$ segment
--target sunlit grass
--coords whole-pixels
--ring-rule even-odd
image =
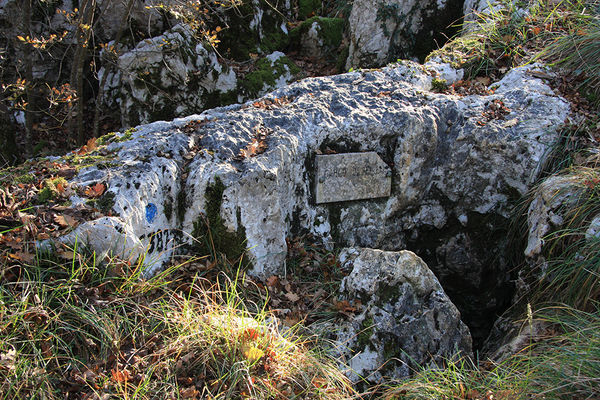
[[[276,319],[259,305],[249,307],[260,312],[250,312],[236,289],[243,278],[223,279],[216,285],[197,278],[190,282],[177,282],[177,267],[145,280],[140,267],[115,259],[107,263],[96,262],[93,254],[86,255],[76,252],[73,260],[60,262],[52,257],[42,257],[32,266],[3,266],[0,284],[0,399],[37,398],[43,399],[90,398],[165,399],[169,398],[340,399],[351,398],[353,393],[347,380],[337,368],[335,361],[313,351],[298,338],[293,329],[281,331]]]

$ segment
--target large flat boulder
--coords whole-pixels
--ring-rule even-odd
[[[116,238],[122,236],[122,243],[140,243],[135,249],[114,244],[120,255],[144,255],[149,274],[160,269],[173,253],[210,235],[217,250],[236,257],[246,248],[252,274],[265,277],[285,271],[286,237],[310,233],[326,247],[358,246],[388,250],[411,249],[426,261],[463,314],[475,314],[491,320],[480,326],[470,323],[473,336],[481,338],[497,312],[510,300],[510,275],[503,249],[511,201],[526,193],[538,176],[548,150],[558,136],[559,126],[569,114],[569,105],[530,71],[544,68],[536,65],[514,69],[484,95],[457,96],[432,91],[432,80],[439,91],[439,73],[450,80],[461,76],[446,65],[404,62],[377,71],[358,71],[336,76],[308,79],[289,85],[255,101],[211,110],[171,122],[156,122],[116,135],[108,146],[97,149],[112,158],[108,165],[84,168],[71,183],[85,187],[102,182],[107,188]],[[325,172],[317,172],[317,157],[345,153],[351,161]],[[360,166],[362,157],[346,153],[374,153],[380,162]],[[84,223],[66,239],[73,240],[95,226]],[[343,197],[340,193],[360,190],[365,195],[353,199]],[[325,201],[317,201],[319,186],[330,189]],[[107,252],[106,243],[91,242],[92,246]]]

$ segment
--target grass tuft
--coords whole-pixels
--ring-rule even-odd
[[[141,266],[114,259],[100,263],[93,254],[74,253],[73,260],[64,261],[53,255],[39,256],[33,266],[3,265],[0,277],[0,398],[62,399],[67,398],[96,399],[176,399],[180,398],[265,399],[348,399],[354,395],[347,380],[336,367],[335,361],[310,349],[291,330],[281,331],[276,319],[258,305],[250,307],[263,311],[251,312],[236,290],[242,278],[235,280],[222,279],[219,286],[196,277],[192,282],[178,282],[176,268],[145,281]]]

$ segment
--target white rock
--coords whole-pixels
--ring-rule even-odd
[[[351,320],[337,323],[340,328],[337,338],[347,351],[342,351],[349,360],[351,379],[356,382],[361,377],[373,383],[380,383],[383,377],[398,379],[405,378],[416,366],[435,365],[460,355],[471,356],[472,346],[469,330],[461,321],[459,312],[446,295],[437,279],[422,260],[410,251],[391,252],[369,249],[344,249],[339,257],[344,263],[342,269],[352,271],[342,282],[341,292],[345,299],[354,302],[360,300],[362,304],[361,314]]]
[[[436,47],[434,38],[436,33],[444,29],[460,17],[460,10],[455,9],[458,2],[434,0],[419,1],[411,0],[354,0],[348,22],[349,26],[350,43],[349,56],[346,63],[347,69],[360,67],[364,68],[379,67],[397,59],[405,59],[425,56],[428,52]],[[415,48],[421,48],[421,54],[415,54]]]
[[[180,24],[159,36],[143,40],[133,49],[124,52],[120,55],[116,69],[108,71],[104,68],[100,70],[100,75],[108,73],[107,80],[104,89],[104,102],[110,107],[119,106],[123,125],[128,126],[151,121],[174,115],[184,115],[202,111],[205,107],[206,97],[212,94],[226,93],[236,89],[237,83],[235,72],[220,64],[214,51],[206,48],[196,40],[187,26]]]
[[[87,185],[100,181],[115,195],[114,213],[150,251],[147,259],[166,260],[179,245],[192,243],[190,236],[207,211],[207,193],[220,180],[223,186],[223,196],[210,200],[218,205],[221,223],[245,242],[255,275],[265,277],[285,271],[286,237],[310,233],[326,247],[357,246],[395,250],[411,248],[428,255],[428,265],[452,287],[453,276],[466,277],[477,297],[465,298],[465,303],[491,316],[498,305],[492,290],[482,290],[484,284],[502,291],[510,276],[499,251],[479,239],[502,235],[484,221],[509,218],[508,199],[524,194],[537,177],[539,167],[569,110],[569,105],[523,68],[507,76],[493,95],[457,97],[430,92],[432,75],[425,67],[406,62],[378,71],[360,71],[337,76],[306,79],[273,92],[264,99],[283,101],[281,105],[266,107],[250,103],[209,110],[200,115],[138,127],[131,140],[108,146],[117,152],[118,165],[107,170],[83,171],[75,181]],[[375,151],[392,169],[392,192],[389,198],[315,205],[313,156],[330,151],[339,152]],[[503,119],[481,120],[490,101],[501,100],[510,112]],[[238,156],[253,145],[258,133],[264,136],[265,152],[242,158]],[[154,210],[154,217],[149,220],[146,212]],[[516,118],[517,124],[505,123]]]

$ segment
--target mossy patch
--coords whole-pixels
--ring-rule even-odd
[[[380,304],[386,304],[391,302],[389,301],[395,302],[399,298],[400,294],[400,287],[397,285],[393,285],[383,284],[380,288]]]
[[[107,191],[105,194],[97,199],[91,199],[86,202],[89,205],[99,210],[105,214],[109,214],[112,210],[115,203],[115,194]]]
[[[358,348],[362,350],[366,348],[367,346],[371,344],[371,338],[373,334],[374,330],[374,322],[373,317],[369,315],[365,318],[361,324],[361,328],[358,334],[357,339]]]
[[[105,169],[113,167],[118,165],[115,161],[114,163],[115,155],[113,154],[109,154],[105,155],[99,154],[90,154],[78,155],[74,154],[64,157],[65,161],[71,166],[75,168],[78,173],[82,168],[91,167],[95,167],[99,169]]]
[[[43,204],[56,198],[59,196],[59,192],[58,187],[60,185],[65,186],[68,184],[65,178],[59,177],[58,178],[48,179],[45,180],[42,188],[38,194],[38,203]]]
[[[273,62],[267,57],[261,59],[256,62],[254,71],[245,76],[241,83],[242,91],[247,95],[251,97],[258,97],[265,88],[272,87],[274,88],[279,78],[286,75],[293,77],[297,75],[301,72],[300,68],[286,56],[281,56]]]
[[[305,19],[317,14],[319,14],[322,8],[322,0],[298,0],[298,19]]]
[[[438,93],[443,93],[447,91],[448,89],[448,85],[445,79],[433,78],[431,84],[431,91]]]
[[[449,64],[456,69],[463,68],[467,77],[472,77],[493,67],[494,61],[490,59],[486,52],[484,39],[476,35],[471,34],[465,36],[459,37],[445,44],[442,48],[433,51],[426,57],[425,61],[436,59]]]
[[[110,132],[102,136],[97,139],[96,144],[99,146],[107,145],[111,143],[119,143],[127,141],[132,139],[133,133],[137,131],[137,128],[128,128],[121,136],[116,132]]]
[[[205,212],[194,225],[193,235],[202,248],[198,249],[205,254],[211,254],[216,257],[218,255],[223,254],[231,261],[237,260],[243,255],[246,250],[246,235],[244,227],[238,223],[238,230],[234,232],[228,231],[224,224],[220,211],[224,192],[226,188],[220,179],[217,177],[212,185],[207,186],[205,194],[206,204]],[[240,218],[239,210],[237,214],[238,222]]]
[[[27,184],[35,182],[37,178],[33,174],[29,173],[24,173],[26,174],[19,175],[14,177],[13,182],[16,183],[20,183]]]
[[[315,16],[305,21],[295,28],[290,33],[290,44],[295,48],[302,48],[303,44],[302,37],[308,33],[314,26],[322,43],[322,50],[332,62],[336,62],[338,57],[338,52],[336,51],[340,46],[343,40],[344,20],[340,18],[331,18]]]

